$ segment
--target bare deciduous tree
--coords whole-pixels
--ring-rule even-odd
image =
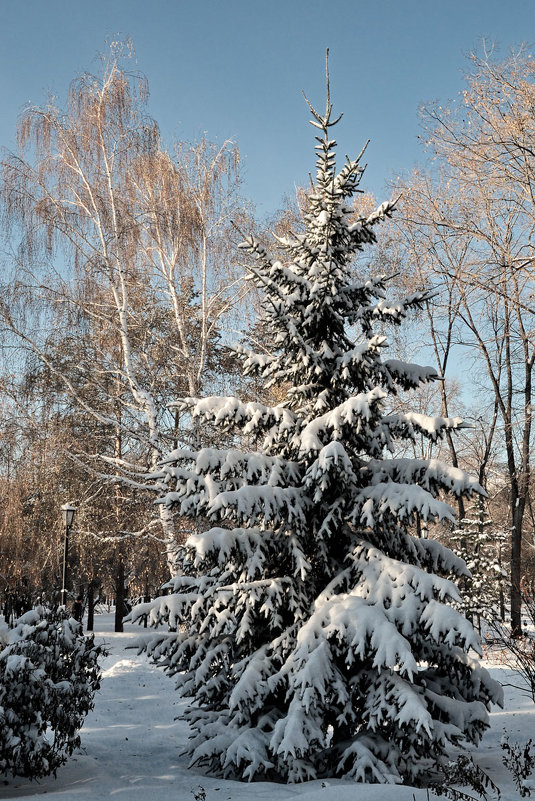
[[[425,273],[442,293],[441,320],[446,322],[446,341],[464,346],[482,366],[490,395],[487,430],[492,434],[499,423],[509,483],[510,524],[512,535],[511,566],[511,623],[514,634],[520,633],[522,550],[531,477],[532,445],[532,400],[535,357],[534,278],[532,253],[535,230],[534,188],[535,184],[535,67],[528,53],[520,52],[500,63],[487,53],[481,58],[474,55],[462,103],[444,108],[437,105],[423,110],[428,128],[427,140],[439,164],[433,178],[417,175],[405,189],[405,229],[412,238],[412,261],[426,264]],[[488,439],[481,467],[488,461],[493,438]],[[437,321],[430,318],[431,330],[437,330]]]
[[[81,438],[71,456],[96,479],[147,492],[145,477],[177,440],[180,422],[166,405],[178,395],[193,395],[217,376],[226,355],[222,343],[222,324],[244,291],[231,264],[232,240],[230,221],[246,214],[238,193],[238,151],[230,141],[216,147],[205,140],[193,146],[179,145],[171,157],[162,146],[158,125],[144,112],[148,91],[145,79],[120,67],[121,49],[115,44],[99,76],[85,75],[72,83],[65,111],[50,103],[42,108],[31,107],[22,116],[19,128],[20,153],[8,155],[2,162],[3,219],[11,242],[18,241],[15,267],[2,288],[0,324],[16,346],[34,354],[58,397],[99,428],[99,443],[93,436],[91,450]],[[169,565],[173,565],[177,536],[173,519],[165,507],[158,506],[157,518],[148,512],[140,531],[163,534]],[[121,510],[109,533],[116,536],[123,528]]]

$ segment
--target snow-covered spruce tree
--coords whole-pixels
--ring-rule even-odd
[[[463,472],[436,461],[395,458],[396,442],[423,433],[433,439],[462,426],[461,420],[389,412],[389,397],[400,388],[407,389],[437,378],[435,370],[382,357],[387,342],[374,326],[400,321],[427,298],[423,292],[392,305],[385,298],[386,279],[355,280],[352,270],[354,254],[375,241],[374,226],[394,209],[388,202],[366,218],[355,221],[349,204],[363,173],[358,161],[348,161],[336,175],[329,92],[324,116],[311,109],[318,130],[317,180],[304,215],[305,233],[280,241],[286,260],[274,260],[251,238],[240,246],[254,257],[250,275],[265,292],[263,320],[267,354],[244,354],[245,371],[270,386],[288,387],[286,402],[272,407],[231,397],[188,398],[179,404],[196,420],[220,428],[234,445],[247,440],[252,450],[227,449],[177,450],[170,454],[159,477],[168,481],[164,503],[215,525],[189,537],[182,555],[182,574],[170,583],[171,594],[135,608],[133,618],[168,624],[173,632],[157,634],[145,648],[177,681],[181,693],[192,700],[186,714],[193,732],[189,748],[191,763],[225,776],[295,782],[318,777],[343,776],[362,781],[424,783],[444,760],[449,743],[477,742],[487,724],[487,706],[502,699],[500,687],[467,653],[480,647],[472,626],[449,604],[459,597],[447,574],[464,574],[464,563],[439,542],[413,536],[415,519],[453,519],[452,509],[438,497],[442,491],[465,495],[481,488]]]
[[[23,775],[35,779],[55,772],[80,744],[79,731],[87,714],[93,707],[93,700],[100,681],[99,657],[105,653],[103,648],[94,644],[93,637],[84,637],[79,622],[44,607],[37,607],[18,619],[14,628],[10,630],[4,623],[0,628],[0,774]]]

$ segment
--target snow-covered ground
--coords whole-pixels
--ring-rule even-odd
[[[187,736],[187,726],[175,719],[183,702],[176,698],[173,680],[126,646],[145,630],[127,625],[123,634],[114,634],[112,615],[103,614],[96,617],[95,633],[107,643],[110,653],[103,663],[103,680],[93,711],[88,717],[82,731],[82,749],[53,777],[34,782],[19,778],[7,780],[0,778],[0,799],[30,799],[46,793],[48,801],[77,801],[107,799],[131,801],[282,801],[293,799],[300,801],[414,801],[425,801],[427,793],[409,787],[366,785],[340,781],[316,781],[298,785],[263,783],[246,784],[207,777],[196,771],[188,770],[186,760],[178,754]],[[500,743],[504,730],[508,732],[511,743],[535,737],[535,704],[517,689],[505,687],[506,708],[492,713],[492,725],[476,754],[477,761],[501,789],[503,801],[511,801],[520,797],[503,765]],[[518,680],[505,667],[494,666],[492,675],[509,684]]]

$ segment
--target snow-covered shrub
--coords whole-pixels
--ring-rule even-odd
[[[54,773],[80,744],[79,731],[88,712],[93,706],[94,695],[99,686],[100,672],[97,660],[103,652],[102,646],[95,646],[93,638],[83,636],[79,622],[60,613],[42,607],[38,607],[19,618],[13,630],[3,627],[0,633],[0,773],[26,776],[34,778]]]
[[[145,649],[177,680],[180,693],[192,699],[186,714],[192,729],[189,751],[191,762],[215,773],[247,780],[273,778],[292,782],[327,776],[346,776],[358,781],[423,783],[447,762],[448,744],[477,743],[488,724],[488,705],[502,700],[501,688],[468,652],[480,650],[476,632],[451,603],[461,599],[448,575],[466,575],[465,563],[437,541],[415,537],[416,520],[453,520],[453,510],[439,497],[446,492],[466,496],[482,488],[462,471],[435,460],[396,458],[396,447],[422,435],[434,440],[464,426],[461,420],[392,411],[391,396],[439,378],[435,369],[384,358],[387,337],[373,329],[401,323],[409,311],[429,301],[425,290],[394,302],[386,298],[386,277],[356,278],[352,261],[358,252],[375,241],[375,227],[394,211],[388,202],[367,216],[357,216],[351,206],[362,172],[357,158],[336,173],[330,104],[323,117],[311,108],[318,136],[316,185],[307,197],[303,231],[278,241],[286,258],[273,260],[252,237],[240,246],[251,256],[251,277],[263,291],[263,353],[243,353],[245,372],[288,397],[276,407],[230,397],[186,398],[178,404],[199,432],[211,426],[228,435],[233,448],[177,449],[168,456],[158,478],[167,493],[162,502],[200,520],[199,531],[189,537],[182,555],[182,573],[170,583],[170,594],[133,609],[132,619],[168,624],[172,633],[156,633]]]

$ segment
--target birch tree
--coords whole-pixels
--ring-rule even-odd
[[[225,355],[220,345],[222,320],[240,297],[241,287],[229,266],[230,218],[244,215],[238,195],[238,150],[228,141],[217,147],[205,140],[194,146],[179,145],[171,156],[163,147],[157,123],[146,114],[148,87],[144,78],[121,67],[121,48],[114,45],[98,76],[85,74],[71,84],[65,111],[51,101],[43,107],[31,107],[23,113],[18,130],[20,153],[6,155],[2,163],[3,219],[15,253],[15,266],[2,289],[0,322],[16,345],[34,354],[55,381],[66,399],[101,427],[102,439],[99,449],[87,453],[82,446],[72,456],[95,478],[144,491],[147,487],[144,479],[178,435],[179,420],[167,410],[166,403],[177,394],[195,393],[217,373]],[[173,517],[161,506],[158,519],[148,514],[140,531],[163,535],[169,566],[173,569],[176,541]]]

